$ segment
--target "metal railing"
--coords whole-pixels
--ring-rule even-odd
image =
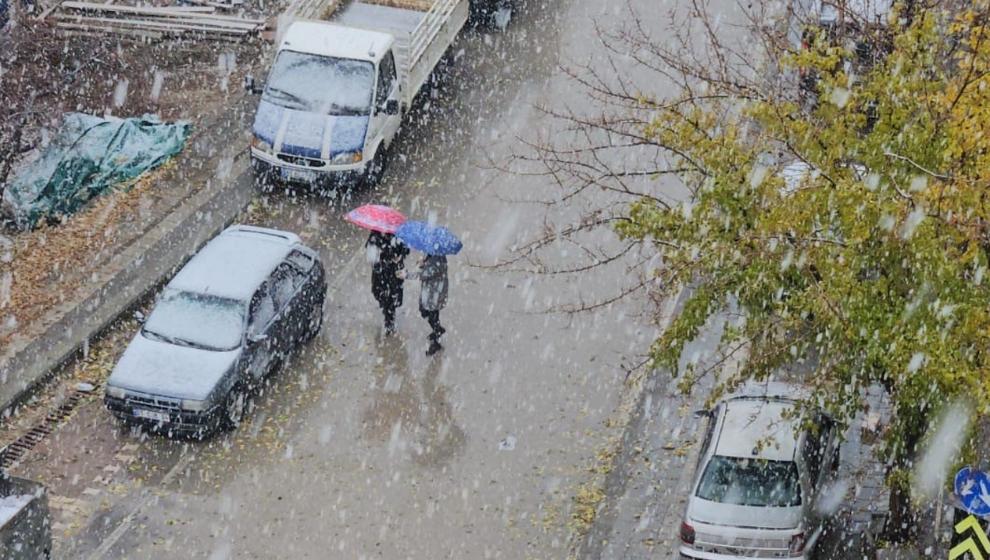
[[[411,34],[410,43],[408,49],[407,70],[411,74],[413,68],[436,37],[442,27],[450,18],[453,11],[462,0],[437,0],[426,13],[423,18]]]

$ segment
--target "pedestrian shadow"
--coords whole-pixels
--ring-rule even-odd
[[[466,433],[456,422],[451,404],[448,399],[447,388],[439,379],[444,362],[440,356],[434,356],[428,363],[427,368],[420,384],[423,406],[420,410],[418,446],[414,451],[413,458],[415,462],[425,467],[438,468],[445,466],[464,449],[466,442]]]
[[[418,403],[414,381],[411,377],[406,346],[404,341],[394,336],[382,338],[377,344],[377,357],[373,372],[374,380],[370,405],[364,411],[362,417],[362,428],[364,436],[371,441],[386,442],[390,439],[393,430],[402,430],[404,426],[412,425],[417,414]]]
[[[442,468],[464,449],[466,438],[465,432],[457,423],[448,399],[447,388],[440,380],[443,362],[439,356],[429,359],[421,375],[414,375],[410,365],[406,343],[398,337],[385,337],[378,342],[371,401],[362,414],[362,433],[367,440],[387,445],[390,454],[399,453],[409,457],[417,464],[426,468]]]

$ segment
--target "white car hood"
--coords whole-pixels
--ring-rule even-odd
[[[229,351],[214,351],[174,345],[149,339],[138,333],[131,342],[114,369],[108,381],[108,385],[158,396],[186,399],[204,400],[208,397],[221,378],[235,363],[241,352],[240,348]]]
[[[802,506],[788,507],[758,507],[727,504],[705,500],[693,495],[690,500],[687,515],[690,520],[712,525],[742,528],[777,529],[777,530],[794,529],[800,525],[802,520]]]

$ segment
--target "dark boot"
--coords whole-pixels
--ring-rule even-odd
[[[443,346],[435,339],[431,339],[431,343],[429,347],[426,351],[426,356],[431,356],[435,354],[439,351],[443,349]]]
[[[383,308],[384,322],[384,327],[386,336],[389,336],[395,334],[395,308]]]
[[[439,341],[440,337],[447,331],[440,325],[439,311],[430,311],[427,317],[428,322],[432,330],[430,337],[433,340]]]

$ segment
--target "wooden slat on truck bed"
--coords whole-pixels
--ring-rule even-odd
[[[293,0],[282,15],[290,20],[297,18],[318,20],[328,18],[337,8],[341,0]]]
[[[363,2],[369,4],[373,4],[425,12],[429,10],[434,3],[435,0],[360,0]]]

